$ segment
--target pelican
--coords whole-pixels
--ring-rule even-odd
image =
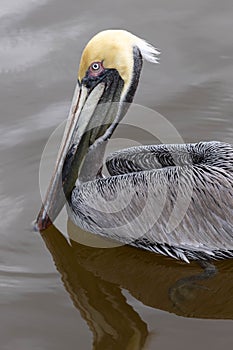
[[[206,261],[233,257],[233,147],[229,144],[217,141],[180,144],[139,146],[121,150],[108,156],[105,163],[109,176],[102,175],[103,159],[107,142],[126,113],[130,104],[133,100],[139,81],[143,60],[154,63],[158,62],[159,51],[144,40],[124,30],[106,30],[97,34],[89,41],[82,54],[78,74],[78,79],[67,123],[55,168],[45,199],[37,219],[37,226],[40,231],[45,230],[57,216],[66,202],[68,215],[75,224],[87,231],[131,245],[188,262],[192,260]]]

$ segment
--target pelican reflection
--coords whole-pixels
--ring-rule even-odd
[[[65,287],[76,307],[92,332],[93,336],[93,349],[143,349],[149,334],[147,324],[128,302],[121,290],[127,290],[135,298],[145,305],[187,317],[221,319],[233,319],[233,281],[231,277],[233,270],[233,262],[229,260],[218,262],[217,266],[219,273],[215,276],[198,282],[198,284],[193,285],[178,283],[191,276],[199,275],[201,269],[197,263],[193,262],[188,266],[183,262],[151,253],[128,246],[124,246],[109,248],[95,248],[81,244],[74,240],[69,241],[52,225],[48,230],[43,232],[42,236],[60,274]],[[69,221],[68,225],[74,239],[75,235],[74,230],[77,230],[77,236],[83,232]]]

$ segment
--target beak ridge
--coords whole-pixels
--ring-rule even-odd
[[[75,169],[72,169],[72,177],[65,176],[64,180],[62,177],[63,168],[68,153],[71,148],[75,146],[75,150],[79,148],[80,142],[87,128],[93,114],[100,100],[105,88],[105,84],[103,83],[98,84],[94,89],[89,92],[85,86],[80,87],[78,82],[75,89],[69,114],[65,130],[57,158],[56,165],[44,200],[36,221],[36,227],[40,232],[46,229],[51,225],[58,215],[66,201],[67,191],[71,190],[74,186],[77,178],[78,166],[80,166],[82,159],[88,149],[83,149],[79,152],[75,152],[75,157],[79,157]]]

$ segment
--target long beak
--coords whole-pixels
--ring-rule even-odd
[[[56,218],[66,202],[66,198],[68,198],[74,186],[78,176],[78,171],[90,146],[94,143],[96,139],[103,135],[112,123],[117,114],[117,108],[115,103],[111,104],[102,102],[116,102],[116,91],[119,97],[119,91],[122,87],[119,81],[109,85],[102,81],[97,84],[93,89],[89,89],[82,84],[81,88],[77,85],[74,94],[65,131],[58,155],[54,171],[42,206],[37,218],[36,225],[38,230],[42,231],[49,227]]]
[[[54,171],[42,206],[37,218],[36,224],[38,229],[42,231],[49,227],[56,218],[64,205],[66,201],[66,197],[67,193],[64,192],[64,184],[67,191],[75,185],[76,178],[64,178],[64,174],[62,172],[65,160],[70,149],[75,149],[79,147],[81,139],[85,132],[92,116],[100,100],[105,88],[105,84],[100,83],[89,93],[88,89],[82,85],[81,89],[78,84],[76,86],[69,114],[65,130],[60,148],[58,154]],[[88,144],[86,143],[87,147],[83,147],[79,155],[77,167],[81,162],[88,148]]]

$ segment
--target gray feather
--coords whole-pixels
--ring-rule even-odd
[[[75,223],[87,230],[135,246],[183,260],[187,262],[192,259],[223,258],[233,256],[233,149],[231,145],[219,142],[201,142],[196,144],[176,145],[162,145],[134,147],[113,153],[107,158],[106,165],[110,175],[109,177],[81,183],[72,191],[70,207],[70,216]]]

